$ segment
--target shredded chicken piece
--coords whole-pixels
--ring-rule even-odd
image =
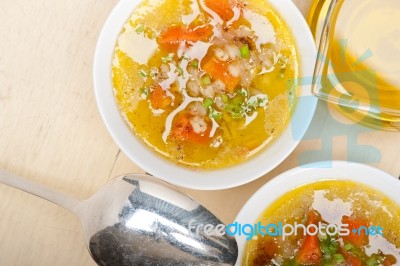
[[[226,91],[226,85],[223,81],[219,80],[217,80],[212,83],[212,86],[216,94],[221,95],[225,93]]]
[[[214,89],[212,85],[209,85],[204,88],[201,88],[200,91],[203,96],[209,98],[214,98],[215,94],[215,93]]]
[[[195,133],[200,134],[204,133],[207,129],[207,124],[202,117],[198,116],[195,116],[190,119],[190,123],[192,126]]]
[[[189,107],[189,112],[194,116],[203,116],[203,117],[207,115],[207,109],[199,102],[193,102]]]
[[[196,80],[189,80],[186,85],[187,91],[190,96],[195,97],[199,96],[200,92],[200,86]]]

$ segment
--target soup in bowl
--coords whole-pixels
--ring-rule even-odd
[[[283,174],[261,188],[246,204],[240,212],[237,218],[239,224],[250,224],[255,226],[247,228],[244,236],[238,237],[240,253],[237,265],[396,265],[400,264],[400,201],[397,194],[400,189],[400,181],[377,169],[364,165],[342,162],[312,164],[310,168],[298,168]],[[263,206],[258,209],[253,206]]]
[[[310,123],[317,102],[310,94],[310,85],[307,81],[312,74],[315,60],[315,49],[310,32],[300,13],[290,1],[266,1],[160,0],[156,1],[121,1],[110,16],[101,34],[96,52],[94,71],[96,98],[105,124],[120,147],[132,160],[149,173],[174,184],[199,189],[217,189],[240,185],[261,176],[276,166],[294,149]]]

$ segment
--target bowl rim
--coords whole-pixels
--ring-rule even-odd
[[[210,190],[225,189],[239,186],[253,181],[269,172],[277,166],[292,153],[304,135],[310,124],[316,109],[317,99],[311,93],[311,83],[299,86],[300,96],[297,102],[297,106],[292,115],[290,120],[302,119],[301,123],[297,123],[293,126],[292,120],[283,133],[263,150],[248,160],[237,165],[225,168],[213,170],[194,170],[184,166],[180,166],[157,154],[136,137],[124,120],[115,101],[111,79],[111,64],[116,40],[122,28],[134,9],[142,0],[120,0],[108,17],[101,31],[97,44],[94,59],[93,76],[95,96],[98,108],[103,121],[108,131],[117,145],[127,156],[133,162],[143,170],[156,177],[172,184],[188,188],[202,190]],[[269,0],[270,4],[274,7],[288,26],[294,36],[300,60],[301,77],[312,77],[317,53],[313,37],[303,16],[291,0]]]
[[[394,202],[400,205],[400,198],[396,197],[400,188],[400,181],[393,176],[377,168],[364,164],[346,161],[320,161],[293,168],[275,177],[260,188],[250,197],[240,210],[235,219],[239,223],[254,223],[262,214],[267,208],[282,196],[292,190],[302,185],[325,180],[346,180],[366,185],[367,186],[382,193]],[[238,259],[236,265],[240,265],[242,260],[246,241],[245,237],[241,236],[235,236],[238,244]],[[264,208],[256,210],[250,206],[260,206],[260,202]],[[382,182],[377,182],[378,178]]]

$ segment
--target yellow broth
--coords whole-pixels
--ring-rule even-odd
[[[400,95],[400,85],[399,78],[400,68],[398,62],[400,55],[399,34],[395,33],[399,31],[400,15],[400,2],[396,0],[383,0],[379,1],[369,0],[353,0],[342,3],[340,12],[337,18],[335,29],[335,33],[330,40],[332,44],[330,53],[331,69],[326,69],[327,73],[334,74],[345,90],[345,94],[352,95],[365,105],[374,107],[381,111],[380,115],[382,120],[390,120],[395,118],[386,110],[399,111]],[[372,36],[370,32],[376,32]]]
[[[120,34],[115,48],[112,69],[112,79],[116,100],[123,116],[135,134],[152,149],[174,162],[192,167],[207,169],[227,167],[243,161],[257,153],[279,136],[288,123],[291,112],[295,105],[296,83],[299,73],[299,60],[294,39],[288,27],[276,11],[265,1],[249,0],[244,2],[201,0],[153,0],[145,1],[136,8]],[[229,5],[230,9],[224,8],[224,4]]]
[[[295,223],[306,224],[310,210],[319,215],[319,223],[340,225],[348,222],[347,218],[362,221],[367,228],[373,226],[382,228],[383,236],[377,235],[366,235],[364,229],[360,231],[362,236],[354,241],[349,237],[338,234],[327,239],[320,234],[316,236],[318,240],[317,248],[321,257],[318,263],[311,263],[306,265],[393,265],[400,262],[400,207],[380,192],[361,184],[349,181],[325,180],[304,185],[294,189],[281,197],[265,210],[258,220],[264,225],[281,223],[294,225]],[[296,236],[288,236],[284,241],[281,236],[257,235],[247,243],[243,259],[243,265],[305,265],[298,262],[299,255],[305,242],[305,237],[301,228]],[[364,243],[357,248],[360,239],[364,239]],[[353,255],[357,258],[349,258]],[[327,240],[330,245],[326,244]]]

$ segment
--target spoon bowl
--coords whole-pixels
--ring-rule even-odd
[[[195,230],[207,224],[215,226],[224,224],[215,216],[200,204],[174,187],[147,175],[139,174],[126,175],[117,177],[105,185],[102,189],[87,200],[79,201],[62,194],[54,192],[44,187],[0,170],[0,182],[28,192],[57,204],[75,213],[81,221],[87,246],[93,259],[100,265],[198,265],[235,265],[238,253],[236,239],[225,234],[217,234],[203,230]]]

